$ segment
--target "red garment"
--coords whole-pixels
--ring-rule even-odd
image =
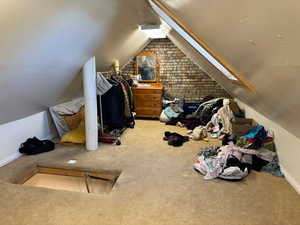
[[[256,141],[256,139],[247,139],[245,140],[249,143],[255,143]]]
[[[263,143],[264,144],[270,142],[274,141],[273,140],[273,138],[272,137],[268,137]]]
[[[264,142],[261,143],[264,144],[269,142],[272,142],[273,140],[273,138],[272,137],[268,137]],[[247,139],[245,140],[249,143],[255,143],[256,141],[255,137],[254,139]]]

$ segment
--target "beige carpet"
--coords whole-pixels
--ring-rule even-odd
[[[0,168],[0,225],[12,224],[25,225],[96,225],[100,224],[115,225],[119,224],[126,225],[168,225],[203,225],[300,225],[300,198],[285,179],[275,177],[269,174],[252,172],[243,182],[228,182],[220,180],[204,181],[200,175],[194,171],[192,167],[196,154],[202,146],[218,144],[217,140],[212,140],[208,143],[191,141],[178,148],[170,147],[162,138],[165,130],[177,131],[185,135],[186,129],[168,126],[155,121],[148,121],[138,120],[135,129],[129,129],[122,135],[122,146],[108,145],[101,144],[98,151],[86,152],[80,147],[66,147],[58,146],[55,151],[35,156],[25,156],[4,167]],[[122,170],[122,173],[110,194],[97,195],[23,186],[12,184],[27,171],[37,163],[42,165],[66,168],[82,168],[96,171],[111,170]],[[78,163],[74,165],[66,164],[69,159],[77,159]]]

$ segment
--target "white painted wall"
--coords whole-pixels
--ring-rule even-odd
[[[136,0],[40,0],[1,0],[0,15],[0,103],[1,107],[0,124],[11,122],[45,110],[50,107],[73,99],[80,96],[82,92],[80,70],[86,61],[96,54],[98,70],[104,71],[110,68],[114,59],[119,59],[121,65],[136,54],[141,47],[148,41],[148,36],[138,29],[139,24],[154,24],[159,22],[157,16],[150,11],[146,1]]]
[[[56,136],[56,132],[52,125],[52,122],[47,111],[45,111],[30,116],[22,119],[0,125],[0,167],[3,166],[19,157],[21,155],[18,150],[21,143],[25,141],[29,138],[35,136],[40,139],[50,139]]]
[[[296,191],[300,194],[300,162],[299,164],[300,156],[300,139],[295,136],[283,128],[273,121],[270,120],[250,107],[244,103],[236,99],[237,102],[241,109],[245,110],[246,118],[253,118],[254,120],[268,129],[273,130],[275,135],[275,139],[274,139],[277,150],[282,171],[290,184],[294,187]]]

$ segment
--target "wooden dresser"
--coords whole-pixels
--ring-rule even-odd
[[[152,84],[151,86],[147,87],[135,87],[133,88],[133,92],[136,110],[136,117],[158,118],[159,118],[162,110],[162,105],[163,85],[161,84]]]

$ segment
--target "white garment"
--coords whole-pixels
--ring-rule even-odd
[[[160,117],[160,122],[166,122],[170,121],[170,118],[163,112],[165,111],[162,111]]]
[[[218,134],[218,138],[219,137],[223,134],[231,134],[232,132],[232,126],[231,121],[234,116],[230,108],[229,103],[230,105],[230,100],[228,99],[224,99],[223,102],[223,107],[219,109],[217,113],[213,115],[211,121],[207,124],[207,128],[211,126],[212,124],[215,128],[216,126],[216,130],[219,130]],[[220,130],[219,129],[219,123],[223,124],[222,125],[222,129]]]
[[[106,93],[112,86],[102,74],[101,72],[97,72],[96,81],[97,89],[97,93],[98,95],[102,95]]]
[[[247,176],[248,174],[248,170],[246,167],[244,171],[243,171],[238,167],[229,167],[225,169],[224,170],[219,176],[220,178],[234,180],[239,180]]]
[[[199,126],[195,128],[194,129],[191,133],[191,131],[188,132],[190,138],[194,140],[202,140],[202,139],[207,137],[207,131],[205,127],[203,126]]]
[[[57,130],[60,137],[61,137],[65,134],[70,131],[64,120],[63,115],[71,115],[77,113],[84,104],[84,98],[78,98],[71,101],[54,106],[49,108],[50,113],[52,117]]]

